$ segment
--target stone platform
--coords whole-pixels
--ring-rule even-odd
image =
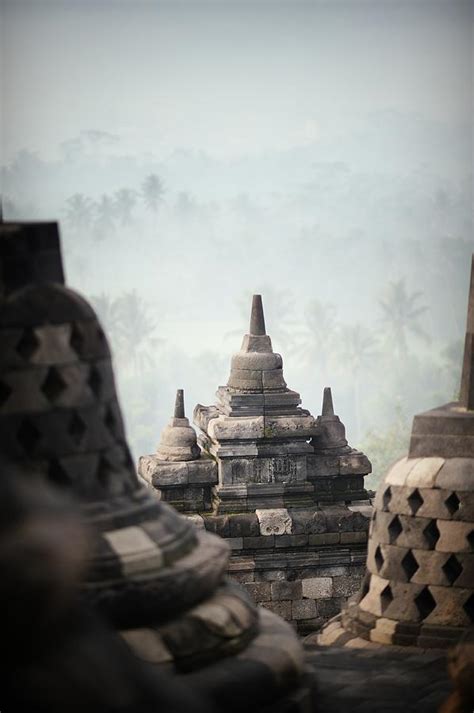
[[[406,647],[372,648],[368,641],[365,648],[318,647],[307,637],[305,648],[307,661],[316,672],[317,688],[317,710],[326,713],[436,713],[452,692],[452,684],[448,675],[446,653],[434,650],[426,651],[412,650]]]

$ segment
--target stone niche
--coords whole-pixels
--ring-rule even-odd
[[[194,432],[184,415],[183,392],[179,392],[174,416],[164,431],[156,453],[140,458],[139,473],[168,502],[190,518],[198,528],[217,534],[226,540],[232,552],[228,567],[229,575],[244,586],[255,601],[293,623],[301,632],[313,630],[339,612],[343,603],[358,589],[362,579],[366,554],[368,526],[372,508],[363,480],[372,468],[366,456],[348,445],[343,424],[334,412],[331,389],[325,388],[321,415],[316,417],[302,407],[300,395],[287,387],[283,374],[282,356],[273,352],[271,340],[266,331],[261,296],[253,297],[249,333],[244,336],[241,350],[232,357],[230,374],[227,384],[218,388],[216,404],[209,406],[197,405],[194,410]]]

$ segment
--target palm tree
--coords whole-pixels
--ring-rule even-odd
[[[114,197],[114,203],[116,211],[122,225],[129,225],[132,221],[132,212],[136,202],[136,192],[130,189],[123,188],[115,192]]]
[[[426,342],[431,341],[420,323],[420,316],[427,312],[428,307],[417,304],[422,296],[421,292],[408,293],[404,278],[395,282],[390,282],[387,292],[387,296],[379,302],[383,312],[383,321],[386,328],[388,337],[398,357],[405,357],[408,352],[408,334],[422,339]]]
[[[120,351],[120,317],[118,307],[118,300],[105,293],[102,293],[89,298],[102,324],[113,347],[114,352]]]
[[[115,227],[114,219],[115,215],[115,209],[113,199],[105,194],[103,194],[99,202],[95,206],[94,235],[97,241],[102,241],[115,231]]]
[[[339,331],[338,350],[338,361],[343,367],[345,371],[350,373],[354,399],[355,431],[356,429],[355,442],[360,438],[360,427],[361,423],[360,414],[360,392],[361,374],[365,371],[372,367],[377,356],[377,340],[371,330],[360,324],[353,325],[347,325]]]
[[[319,371],[321,379],[324,383],[328,382],[330,360],[333,355],[339,332],[339,327],[337,319],[337,308],[331,303],[326,303],[314,298],[307,306],[304,313],[303,347],[307,362],[312,366],[316,365]]]
[[[149,174],[144,180],[142,184],[142,193],[144,202],[147,209],[151,212],[156,214],[160,203],[163,201],[163,196],[165,191],[163,183],[159,177],[155,174]]]
[[[121,355],[129,362],[136,374],[153,365],[153,350],[164,341],[153,336],[156,326],[154,320],[150,317],[146,306],[135,290],[123,294],[116,299],[116,306],[118,321],[118,330],[120,343]]]
[[[77,193],[67,199],[66,204],[67,208],[66,219],[72,230],[78,233],[82,233],[90,228],[93,216],[93,203],[91,199],[83,194]]]

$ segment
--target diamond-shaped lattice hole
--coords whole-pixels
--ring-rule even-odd
[[[26,419],[22,421],[17,433],[17,439],[26,454],[28,455],[34,452],[41,438],[41,434],[31,421]]]
[[[382,501],[383,499],[383,508],[384,510],[388,510],[389,505],[392,498],[392,494],[390,486],[384,491]]]
[[[430,613],[434,610],[436,606],[436,602],[428,587],[424,587],[414,600],[415,605],[417,609],[421,620],[423,620],[428,617]]]
[[[101,393],[102,382],[102,378],[98,370],[94,367],[92,367],[89,376],[88,383],[91,389],[95,396],[99,397]]]
[[[59,486],[64,486],[69,485],[69,478],[67,473],[57,460],[53,460],[50,465],[48,472],[48,476],[51,482]]]
[[[40,344],[40,342],[33,329],[29,328],[24,331],[22,336],[18,342],[16,346],[16,350],[24,360],[29,360],[37,350]]]
[[[451,515],[458,511],[460,505],[460,501],[457,495],[453,492],[445,501],[445,504],[448,510]]]
[[[80,444],[85,433],[87,429],[86,425],[80,417],[74,412],[68,427],[68,432],[75,444],[78,445]]]
[[[455,582],[462,572],[463,568],[461,564],[455,555],[451,555],[442,567],[444,574],[445,572],[446,577],[451,585]]]
[[[7,401],[10,396],[12,392],[12,389],[6,384],[2,382],[0,382],[0,406],[1,406]]]
[[[471,549],[474,550],[474,530],[472,530],[467,536],[467,540],[469,544]]]
[[[41,389],[47,398],[52,402],[58,399],[59,397],[67,387],[67,385],[59,372],[55,367],[51,367],[48,371],[47,375],[41,387]]]
[[[440,533],[435,520],[431,520],[428,524],[423,531],[423,534],[430,548],[433,550],[440,536]]]
[[[474,623],[474,594],[470,594],[470,595],[463,606],[463,608],[472,623]]]
[[[374,557],[376,566],[378,571],[379,573],[384,563],[384,559],[380,546],[377,546]]]
[[[413,576],[419,568],[418,563],[411,550],[406,554],[401,561],[401,565],[403,569],[408,581],[410,581]]]
[[[412,515],[415,515],[423,503],[423,499],[418,489],[415,489],[408,498],[408,502]]]
[[[82,354],[85,338],[82,329],[75,323],[72,328],[70,339],[70,344],[72,348],[78,355]]]
[[[393,600],[393,596],[392,591],[390,585],[387,584],[385,588],[382,591],[380,595],[381,601],[381,607],[383,613],[386,610]]]
[[[394,544],[398,537],[402,531],[402,526],[399,517],[395,516],[391,521],[388,527],[389,539],[390,544]]]

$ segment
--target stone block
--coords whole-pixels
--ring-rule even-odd
[[[468,541],[468,537],[473,537],[474,526],[473,523],[468,523],[460,521],[437,520],[437,524],[440,535],[435,547],[437,551],[453,553],[460,552],[467,552],[472,551],[472,542]]]
[[[317,601],[317,607],[318,615],[325,620],[330,619],[338,614],[341,610],[342,605],[344,602],[344,600],[340,598],[333,598],[327,599],[322,599]]]
[[[355,575],[350,576],[340,576],[332,578],[333,588],[333,595],[336,597],[348,597],[358,592],[361,583],[362,577]]]
[[[244,547],[244,538],[240,537],[228,537],[230,538],[226,538],[226,542],[230,545],[231,550],[242,550]]]
[[[237,514],[229,515],[229,525],[231,537],[258,536],[260,533],[258,519],[254,513],[243,513],[241,514]]]
[[[405,457],[395,463],[388,472],[385,478],[385,485],[397,485],[401,486],[404,485],[409,474],[419,460],[416,458],[409,459]]]
[[[303,600],[295,600],[292,602],[291,613],[292,618],[298,620],[315,618],[317,614],[316,602],[312,599],[307,599]]]
[[[406,479],[405,484],[408,486],[423,488],[433,488],[438,474],[445,461],[443,458],[435,457],[433,458],[421,458],[410,471]]]
[[[271,583],[271,596],[272,600],[293,600],[302,598],[302,585],[301,581],[278,581]]]
[[[331,577],[313,577],[302,580],[302,589],[303,597],[307,598],[316,599],[327,598],[333,596],[333,581]]]
[[[331,506],[327,506],[324,511],[326,522],[326,532],[344,532],[353,531],[354,527],[354,523],[356,520],[356,515],[345,507]]]
[[[243,538],[243,545],[245,549],[270,549],[274,547],[275,535],[269,535],[268,536],[246,537]]]
[[[209,516],[204,516],[204,523],[206,530],[222,537],[230,537],[230,531],[229,516],[225,515],[213,515]]]
[[[275,548],[297,548],[304,547],[308,545],[308,536],[304,534],[299,535],[285,535],[279,536],[275,538]]]
[[[241,584],[246,585],[246,590],[248,584],[254,583],[255,576],[253,572],[232,572],[232,580]]]
[[[325,534],[309,535],[308,539],[309,545],[315,546],[332,545],[338,544],[340,541],[340,533],[323,533]]]
[[[280,508],[276,509],[257,509],[256,514],[259,522],[260,532],[262,536],[280,535],[291,534],[292,530],[292,520],[287,509],[285,508]]]
[[[271,590],[272,584],[269,582],[254,582],[246,585],[245,589],[249,593],[253,600],[257,603],[270,601],[272,598],[271,594]]]
[[[195,514],[191,514],[193,515],[188,515],[186,516],[188,520],[192,522],[195,527],[199,529],[205,529],[204,520],[204,519],[201,515]]]
[[[292,601],[271,601],[264,603],[265,608],[268,609],[284,619],[288,621],[292,618]]]
[[[445,489],[465,491],[474,491],[474,458],[450,458],[446,459],[436,478],[436,487]]]
[[[371,641],[382,644],[391,644],[397,627],[397,622],[393,620],[382,617],[375,621],[375,628],[371,630],[369,635]]]
[[[287,572],[284,570],[267,570],[265,571],[258,571],[256,574],[256,581],[270,581],[268,582],[277,581],[286,581],[287,577]]]
[[[341,544],[356,544],[363,543],[367,542],[367,532],[341,532],[340,536],[340,540]]]

